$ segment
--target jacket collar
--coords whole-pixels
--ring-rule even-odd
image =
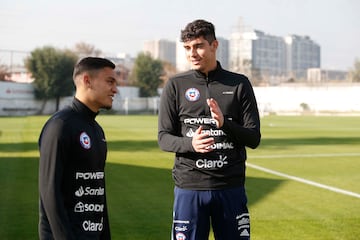
[[[217,73],[219,73],[222,69],[221,65],[219,61],[217,61],[217,65],[215,69],[211,71],[208,72],[208,75],[207,75],[200,71],[196,70],[194,70],[196,78],[197,77],[207,79],[210,81],[213,80]]]
[[[75,97],[74,98],[72,102],[72,106],[71,106],[73,110],[89,118],[94,120],[96,116],[97,116],[99,112],[94,112],[83,103]]]

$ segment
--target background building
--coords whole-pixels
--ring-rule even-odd
[[[255,30],[254,33],[256,37],[252,42],[252,60],[251,58],[252,66],[252,75],[259,81],[274,84],[282,81],[286,75],[286,47],[283,38],[276,36],[270,35],[260,31]]]
[[[190,69],[190,66],[186,59],[185,51],[183,45],[183,43],[179,40],[181,39],[177,39],[176,44],[176,70],[177,72],[181,72],[186,71]]]
[[[221,64],[221,65],[223,68],[228,70],[229,68],[229,40],[226,39],[222,37],[217,37],[217,39],[219,43],[218,48],[216,53],[217,59]]]
[[[287,76],[299,79],[306,79],[307,69],[312,68],[320,68],[320,46],[312,40],[307,36],[289,35],[284,38],[285,40],[287,50],[286,63],[286,70],[289,75]]]
[[[310,83],[323,83],[328,82],[326,83],[335,82],[343,83],[346,82],[350,82],[349,75],[349,73],[345,71],[333,70],[329,70],[317,68],[310,68],[308,69],[307,70],[307,81]]]
[[[176,42],[163,39],[159,39],[161,40],[152,40],[146,41],[144,42],[143,51],[146,52],[150,53],[151,56],[155,59],[157,59],[168,62],[174,66],[176,66]]]
[[[272,85],[287,81],[290,79],[293,81],[300,80],[306,80],[307,72],[308,68],[320,68],[320,46],[307,36],[290,35],[286,37],[275,36],[258,30],[255,30],[248,26],[244,25],[241,17],[233,30],[230,39],[230,50],[229,54],[230,70],[235,72],[247,74],[252,81],[259,84],[263,83]]]
[[[234,28],[231,34],[229,44],[229,66],[230,70],[236,72],[245,74],[249,76],[251,74],[252,52],[252,40],[256,40],[256,36],[254,32],[251,27],[244,25],[242,19],[240,18],[237,24]]]

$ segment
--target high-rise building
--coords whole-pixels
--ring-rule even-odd
[[[145,41],[143,47],[143,51],[149,53],[155,59],[157,59],[168,62],[174,66],[176,66],[176,42],[163,39],[159,39],[161,40],[153,40]]]
[[[265,77],[280,76],[284,76],[286,72],[286,67],[285,63],[286,51],[285,43],[281,37],[270,35],[260,31],[254,30],[256,39],[252,41],[252,66],[253,72],[258,72],[261,76]]]
[[[242,19],[240,18],[231,35],[230,40],[229,60],[230,64],[230,70],[236,72],[247,74],[253,81],[267,82],[268,83],[283,81],[291,78],[300,79],[306,79],[307,68],[316,68],[320,67],[320,46],[307,36],[303,36],[291,35],[286,37],[282,37],[271,35],[244,25]]]
[[[221,65],[224,69],[228,69],[229,67],[229,40],[226,39],[222,37],[217,37],[217,39],[219,43],[218,48],[216,53],[217,59],[221,64]]]
[[[307,36],[289,35],[284,38],[285,40],[287,50],[286,67],[287,72],[292,76],[296,78],[300,78],[304,79],[307,75],[307,69],[312,68],[320,68],[320,46],[312,40]]]
[[[180,72],[186,71],[190,69],[190,66],[188,62],[187,61],[183,44],[180,40],[181,39],[177,39],[176,44],[176,69],[179,73]]]
[[[229,44],[229,66],[230,70],[235,72],[242,73],[249,75],[251,74],[252,56],[253,40],[256,40],[256,35],[252,28],[245,26],[241,18],[240,17],[237,24],[234,28],[231,34]]]

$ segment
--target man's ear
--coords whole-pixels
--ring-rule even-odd
[[[214,40],[211,44],[214,49],[216,50],[217,49],[219,44],[218,40]]]
[[[87,88],[91,88],[91,83],[90,76],[88,74],[84,74],[83,77],[82,81],[83,81],[84,86]]]

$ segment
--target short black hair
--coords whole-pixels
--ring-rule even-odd
[[[99,70],[106,67],[111,67],[109,68],[115,69],[115,64],[109,60],[104,58],[96,57],[87,57],[83,58],[75,65],[73,75],[74,80],[75,78],[75,77],[84,72],[87,71]]]
[[[202,37],[210,43],[217,39],[216,38],[215,32],[215,28],[213,24],[207,21],[200,19],[198,19],[186,25],[185,30],[184,28],[181,32],[181,41],[184,42],[195,39],[196,38]]]

